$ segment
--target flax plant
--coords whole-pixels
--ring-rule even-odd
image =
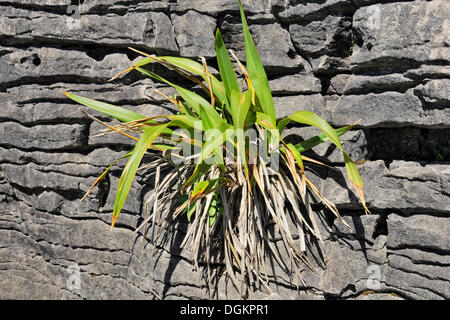
[[[68,97],[88,107],[120,121],[120,125],[113,126],[105,124],[107,132],[118,132],[137,141],[134,148],[109,166],[88,191],[86,196],[120,159],[127,159],[117,189],[111,224],[112,229],[122,209],[138,169],[144,165],[155,177],[155,190],[146,203],[148,215],[135,232],[141,232],[147,223],[150,227],[150,239],[156,243],[176,219],[188,219],[189,227],[181,245],[190,250],[195,268],[206,265],[206,279],[210,285],[214,269],[211,264],[224,263],[227,275],[243,297],[247,296],[251,287],[264,288],[270,292],[267,258],[274,260],[290,275],[296,274],[301,263],[313,268],[306,254],[309,244],[306,236],[311,235],[322,244],[322,237],[311,203],[319,201],[344,223],[335,205],[323,196],[307,176],[304,162],[321,163],[305,156],[305,152],[322,143],[330,142],[342,151],[349,179],[365,211],[369,213],[364,200],[363,183],[356,165],[343,148],[339,137],[354,126],[334,129],[322,118],[310,111],[298,111],[283,119],[276,119],[275,108],[267,77],[249,30],[242,6],[239,2],[244,37],[246,65],[242,64],[233,53],[226,50],[220,31],[215,34],[215,46],[220,79],[212,75],[204,58],[199,62],[181,57],[155,56],[133,49],[143,55],[142,59],[110,80],[113,80],[131,71],[141,73],[174,88],[178,94],[173,97],[164,96],[179,110],[177,114],[154,117],[148,117],[121,107],[65,92]],[[319,128],[323,133],[296,144],[287,143],[281,138],[283,130],[291,122]],[[204,91],[201,95],[177,85],[145,68],[154,63],[161,64],[188,79]],[[241,89],[231,60],[233,59],[245,78],[246,90]],[[265,152],[253,152],[252,141],[264,147]],[[258,137],[252,140],[244,134],[249,130],[256,132]],[[180,152],[182,148],[194,151],[190,157]],[[141,163],[146,153],[151,155],[151,160],[145,164]],[[279,249],[280,243],[286,254],[282,257]]]

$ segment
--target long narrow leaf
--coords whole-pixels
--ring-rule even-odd
[[[117,159],[110,164],[96,180],[91,186],[85,194],[80,201],[80,202],[84,200],[92,191],[99,182],[102,181],[109,172],[112,167],[118,162],[123,159],[129,157],[132,153],[134,149],[133,150],[128,152],[124,155],[118,159]]]
[[[180,86],[176,85],[154,73],[145,69],[139,67],[135,69],[140,72],[153,78],[168,84],[176,89],[181,96],[192,109],[200,116],[202,116],[200,109],[203,109],[215,127],[223,125],[224,121],[217,111],[213,108],[209,102],[199,95]]]
[[[124,108],[99,101],[87,98],[70,93],[64,91],[64,94],[71,99],[79,103],[104,114],[112,117],[120,121],[125,122],[129,122],[139,120],[145,118],[145,116],[130,110]]]
[[[139,140],[136,145],[132,154],[128,160],[120,178],[117,191],[116,196],[113,212],[113,218],[111,226],[111,229],[113,229],[115,223],[122,209],[129,192],[137,170],[144,155],[147,150],[159,135],[163,132],[167,125],[160,125],[147,128],[141,136]]]
[[[296,148],[299,152],[303,152],[309,150],[318,145],[322,143],[330,141],[330,140],[326,134],[322,133],[323,134],[318,135],[306,140],[296,144],[295,146]],[[342,135],[355,126],[353,125],[349,125],[335,130],[336,134],[338,137]]]
[[[222,81],[229,101],[231,100],[231,93],[233,90],[239,92],[239,87],[237,79],[230,59],[228,54],[221,34],[218,28],[216,34],[215,41],[215,45],[218,65]]]
[[[147,57],[141,60],[133,66],[113,78],[114,79],[123,74],[132,70],[133,68],[145,66],[145,65],[156,61],[164,64],[169,67],[178,71],[186,71],[182,74],[186,77],[191,80],[196,80],[185,73],[187,72],[196,75],[201,76],[206,82],[207,76],[201,65],[197,62],[187,58],[181,57],[162,56],[158,57],[152,56],[136,49],[130,47],[130,49]],[[211,75],[212,89],[218,100],[222,103],[226,100],[226,96],[223,84],[215,77]]]

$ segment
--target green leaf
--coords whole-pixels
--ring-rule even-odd
[[[201,76],[205,82],[207,80],[207,76],[202,65],[197,62],[187,58],[181,57],[162,56],[158,57],[152,57],[142,52],[135,50],[135,51],[145,55],[147,55],[147,57],[138,62],[134,67],[141,67],[147,64],[155,61],[162,60],[177,68],[195,75]],[[211,75],[212,90],[217,99],[222,103],[226,100],[226,96],[224,86],[217,78]]]
[[[221,150],[221,147],[223,144],[234,132],[233,130],[226,130],[231,127],[228,126],[227,128],[218,128],[218,129],[220,133],[219,135],[211,135],[206,138],[208,138],[203,145],[200,154],[199,158],[197,159],[198,163],[199,164],[203,162],[204,160],[208,159],[215,150]]]
[[[240,92],[233,90],[231,94],[232,94],[231,105],[231,112],[233,120],[234,126],[236,130],[237,147],[241,162],[244,167],[245,172],[248,179],[248,171],[246,149],[246,145],[244,135],[244,127],[246,119],[248,113],[250,108],[252,95],[250,91],[246,91],[241,94]]]
[[[164,60],[181,69],[192,73],[193,74],[201,76],[203,80],[207,82],[207,76],[202,65],[192,60],[186,58],[178,57],[174,57],[164,56],[158,58]],[[217,79],[217,78],[212,75],[210,75],[211,82],[212,88],[213,93],[219,101],[222,105],[226,100],[226,94],[224,84]]]
[[[193,60],[186,58],[182,57],[164,56],[160,56],[159,59],[166,61],[171,64],[181,69],[196,75],[202,76],[206,76],[203,66],[199,63]]]
[[[204,162],[204,160],[210,157],[214,150],[220,149],[224,142],[228,140],[234,134],[234,130],[226,130],[232,128],[230,126],[223,128],[219,128],[219,131],[221,131],[221,134],[217,136],[211,136],[203,145],[199,157],[198,157],[196,166],[191,176],[188,180],[183,187],[183,189],[191,185],[197,181],[203,174],[207,172],[212,165]]]
[[[189,222],[191,221],[191,217],[194,212],[195,212],[196,206],[196,202],[192,203],[190,203],[190,206],[188,206],[187,217]]]
[[[248,113],[250,108],[251,102],[251,91],[246,91],[242,94],[238,91],[232,90],[232,96],[231,113],[233,121],[234,127],[237,129],[243,129],[246,119]]]
[[[363,182],[358,169],[356,165],[346,152],[343,152],[345,164],[349,178],[355,188],[357,194],[364,208],[366,213],[370,213],[369,209],[367,207],[365,201]]]
[[[215,45],[218,65],[222,81],[224,85],[227,97],[230,102],[231,99],[231,93],[233,90],[239,92],[239,87],[237,79],[230,59],[228,54],[221,34],[218,28],[216,34],[215,41]]]
[[[150,146],[159,135],[166,129],[167,125],[160,125],[158,126],[153,126],[145,129],[145,130],[136,144],[131,156],[128,160],[120,178],[117,191],[116,196],[113,212],[113,220],[111,225],[111,229],[113,228],[116,221],[121,211],[127,197],[136,173],[136,172],[145,153]]]
[[[322,134],[316,136],[296,144],[295,146],[298,151],[300,152],[304,152],[311,149],[321,143],[327,142],[330,141],[330,140],[326,134],[322,133]],[[337,136],[341,136],[349,130],[354,127],[354,125],[350,125],[345,127],[339,128],[335,130]]]
[[[211,105],[209,102],[199,95],[184,88],[174,84],[169,81],[150,71],[140,68],[135,68],[140,72],[153,78],[163,82],[173,87],[177,90],[180,95],[193,110],[202,118],[202,114],[207,115],[208,119],[213,125],[214,127],[218,127],[222,125],[225,121]],[[199,110],[204,109],[204,114]]]
[[[215,193],[213,197],[210,205],[209,214],[209,224],[211,228],[217,218],[220,214],[223,214],[224,210],[223,204],[220,197],[219,198],[218,194],[216,190]]]
[[[286,145],[289,150],[290,150],[294,157],[294,158],[299,166],[302,170],[303,171],[304,171],[303,160],[302,162],[301,154],[296,147],[292,144],[290,143]]]
[[[244,130],[253,129],[254,129],[254,124],[256,123],[257,119],[256,114],[257,112],[255,106],[251,105],[250,104],[250,108],[245,119],[244,128]]]
[[[212,227],[217,217],[217,211],[211,207],[209,213],[209,226]]]
[[[121,107],[98,101],[80,96],[71,93],[65,92],[66,96],[75,101],[90,108],[112,117],[118,120],[123,122],[127,122],[139,120],[146,117],[135,112]]]
[[[272,124],[272,120],[267,114],[260,112],[256,112],[256,123],[262,127],[268,129],[266,130],[271,130],[276,128],[277,127]]]
[[[146,118],[145,116],[130,110],[117,106],[95,100],[73,94],[72,93],[64,92],[64,94],[73,100],[92,109],[114,118],[118,120],[126,123],[127,122],[135,121]],[[159,123],[151,119],[149,119],[143,123],[157,124]],[[164,134],[170,135],[174,132],[167,128],[164,130]]]
[[[277,125],[277,129],[279,130],[280,134],[280,136],[286,126],[291,120],[288,116],[287,118],[285,118],[279,121]]]
[[[305,124],[316,127],[322,130],[325,135],[340,149],[344,151],[339,139],[334,129],[323,119],[317,115],[313,112],[309,111],[297,111],[292,115],[288,117],[288,119],[299,123]]]
[[[239,0],[240,10],[244,36],[244,41],[246,56],[246,64],[249,76],[262,109],[270,121],[270,125],[274,127],[276,126],[276,117],[274,104],[266,73],[262,64],[261,60],[249,31],[242,5],[240,0]]]
[[[204,163],[198,163],[195,168],[193,173],[187,181],[183,187],[183,189],[197,182],[200,177],[206,173],[212,165]]]
[[[157,148],[161,150],[173,150],[175,147],[172,145],[160,143],[154,143],[153,142],[152,147]]]
[[[366,212],[370,212],[367,207],[365,203],[363,187],[363,182],[360,176],[357,166],[344,149],[341,144],[338,136],[335,130],[323,119],[314,113],[309,111],[299,111],[288,117],[289,119],[300,123],[318,127],[328,138],[332,142],[340,149],[342,150],[347,171],[349,178],[352,183],[363,206]]]
[[[196,121],[200,121],[198,119],[192,116],[185,114],[180,114],[176,115],[171,115],[165,116],[170,119],[172,120],[166,125],[171,126],[175,126],[188,130],[193,129],[195,126]]]
[[[208,116],[206,112],[203,108],[200,108],[200,118],[202,122],[202,126],[203,130],[207,131],[214,128],[214,124]]]
[[[141,67],[153,62],[156,61],[154,58],[148,57],[146,58],[144,58],[136,63],[136,64],[133,65],[133,67]]]
[[[134,149],[128,152],[118,159],[117,159],[110,164],[96,180],[91,186],[80,201],[80,202],[84,200],[92,191],[97,184],[105,178],[105,177],[109,172],[112,167],[118,162],[123,159],[128,157],[132,155]]]
[[[219,179],[207,180],[206,180],[198,182],[194,189],[191,193],[190,197],[190,201],[195,201],[204,196],[214,191],[223,184],[224,179],[222,178],[217,178]]]

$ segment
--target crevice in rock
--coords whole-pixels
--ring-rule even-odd
[[[32,84],[49,85],[61,82],[69,83],[74,84],[101,84],[106,82],[107,78],[87,77],[83,76],[67,75],[53,75],[49,76],[29,76],[23,77],[17,80],[8,82],[4,82],[0,84],[0,92],[6,92],[6,90],[18,86]],[[66,81],[70,78],[70,82]]]
[[[415,245],[407,244],[399,244],[398,246],[394,247],[390,246],[388,242],[387,246],[388,250],[392,250],[397,251],[395,250],[413,249],[431,253],[442,256],[449,256],[450,254],[450,250],[444,249],[437,247],[428,245],[424,245],[414,244]]]
[[[32,12],[48,13],[57,14],[68,14],[67,9],[68,5],[73,5],[74,0],[71,0],[71,3],[62,6],[62,5],[39,4],[24,3],[8,1],[9,2],[1,1],[0,2],[0,7],[12,7],[12,8],[24,10]]]
[[[18,146],[7,143],[0,143],[0,147],[7,149],[17,149],[21,151],[28,152],[45,152],[49,153],[53,152],[64,153],[69,153],[87,155],[96,149],[96,148],[87,144],[88,143],[78,145],[71,147],[65,147],[49,149],[42,148],[36,147],[23,146],[23,147]],[[110,146],[107,147],[115,152],[116,150]]]
[[[129,49],[131,47],[151,54],[155,54],[157,50],[153,50],[143,44],[128,43],[125,41],[122,43],[107,43],[100,41],[77,39],[63,39],[39,36],[34,36],[31,38],[20,38],[9,36],[0,35],[0,45],[6,47],[24,50],[27,50],[31,48],[55,48],[65,50],[83,52],[88,56],[97,61],[102,61],[107,55],[116,54],[126,54],[130,62],[134,60],[141,55]]]
[[[57,194],[70,201],[74,201],[82,198],[83,194],[82,190],[76,189],[65,189],[65,190],[46,187],[32,187],[22,186],[13,182],[9,181],[9,184],[14,188],[25,194],[29,195],[30,196],[38,196],[43,193],[49,191],[53,192]]]

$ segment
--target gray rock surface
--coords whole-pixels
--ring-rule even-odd
[[[447,127],[450,114],[450,109],[446,108],[435,108],[428,106],[427,102],[422,102],[420,97],[417,97],[415,89],[410,89],[404,93],[388,91],[381,93],[369,93],[365,95],[345,95],[336,101],[331,101],[327,105],[327,111],[325,117],[328,121],[337,126],[341,126],[361,120],[360,125],[365,127],[386,126],[396,127],[403,126],[417,126],[433,128]]]
[[[144,42],[147,46],[156,50],[158,55],[162,55],[166,53],[172,53],[178,51],[178,46],[175,37],[175,32],[171,22],[168,16],[163,13],[159,12],[151,12],[151,18],[147,22],[146,28],[144,32]]]
[[[62,0],[30,1],[5,0],[0,2],[0,164],[0,299],[208,299],[207,285],[200,272],[193,271],[189,253],[178,246],[187,226],[183,221],[175,226],[173,243],[156,248],[133,229],[142,221],[145,201],[152,192],[153,179],[140,171],[113,233],[109,229],[116,188],[125,161],[112,168],[111,174],[80,204],[80,199],[106,167],[132,146],[129,139],[119,135],[95,136],[103,127],[84,113],[86,109],[70,101],[62,94],[63,90],[123,106],[149,116],[176,112],[153,88],[174,96],[174,90],[134,72],[113,82],[105,81],[128,67],[139,57],[126,48],[134,47],[150,53],[178,55],[197,59],[202,55],[214,66],[214,31],[220,27],[228,48],[233,49],[241,61],[245,61],[237,0],[176,0],[172,1],[96,0],[86,1],[79,7]],[[309,164],[308,175],[327,198],[335,202],[350,229],[317,206],[324,243],[322,263],[318,262],[316,273],[300,269],[307,286],[299,286],[275,265],[276,278],[271,276],[272,293],[254,292],[253,299],[354,299],[358,300],[450,299],[450,93],[450,2],[446,0],[418,1],[348,0],[243,0],[252,34],[268,73],[278,117],[282,118],[300,110],[314,111],[336,127],[361,121],[342,137],[343,146],[359,166],[371,215],[365,215],[347,178],[341,152],[329,143],[318,146],[306,155],[337,166],[337,170]],[[294,143],[318,134],[318,130],[291,124],[284,132],[285,140]],[[220,277],[214,298],[226,299],[240,298],[230,282]],[[163,67],[147,66],[173,81],[179,78]],[[69,285],[73,269],[80,270],[80,287]],[[112,120],[90,110],[104,122]]]
[[[294,68],[302,65],[303,61],[304,60],[296,55],[294,49],[289,32],[282,28],[280,24],[266,24],[264,25],[254,25],[250,26],[255,45],[259,51],[263,51],[267,53],[261,57],[261,59],[266,68],[272,69],[276,67],[283,69],[284,68]],[[291,58],[291,53],[296,56],[292,57]]]
[[[305,94],[320,93],[322,89],[321,83],[319,79],[310,74],[297,74],[285,76],[271,80],[269,83],[271,90],[274,95],[282,95]]]
[[[289,31],[294,43],[298,50],[307,56],[334,55],[340,54],[340,49],[344,47],[347,42],[351,41],[351,35],[350,31],[352,25],[348,18],[340,16],[331,16],[331,15],[323,19],[313,21],[305,25],[300,25],[290,24]]]

